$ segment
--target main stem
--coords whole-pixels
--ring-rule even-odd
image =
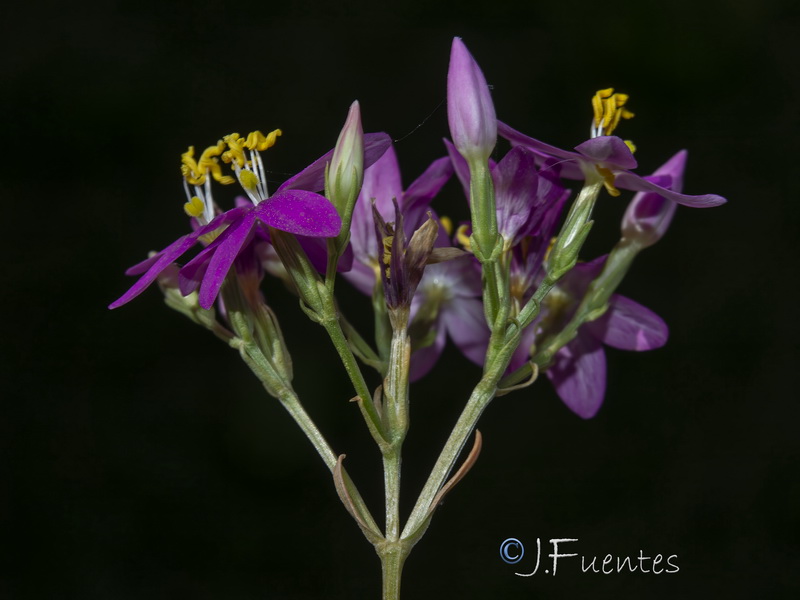
[[[382,589],[382,600],[400,600],[401,576],[404,563],[410,551],[410,547],[402,542],[388,542],[377,549],[382,561],[382,574],[383,578]]]
[[[384,397],[382,413],[389,437],[389,444],[382,448],[384,472],[385,500],[385,541],[375,547],[382,561],[383,581],[383,600],[395,600],[399,598],[402,567],[411,547],[400,539],[400,515],[399,511],[401,472],[401,459],[402,445],[409,427],[409,388],[410,342],[408,335],[408,309],[401,308],[392,313],[392,335],[387,375],[384,384]]]

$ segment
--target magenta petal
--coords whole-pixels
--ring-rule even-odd
[[[618,167],[622,169],[633,169],[637,167],[637,163],[630,149],[621,138],[614,136],[599,136],[599,137],[587,140],[575,147],[575,150],[594,163],[604,163],[605,165]]]
[[[417,351],[412,354],[409,372],[409,380],[412,382],[419,380],[431,370],[439,359],[442,353],[446,340],[445,328],[439,326],[437,329],[437,334],[433,344]]]
[[[195,291],[199,288],[206,273],[210,261],[217,245],[210,245],[204,249],[196,256],[180,269],[178,278],[179,284],[179,289],[182,295],[186,296]]]
[[[148,269],[136,283],[121,297],[109,305],[109,309],[113,309],[125,304],[143,292],[151,283],[157,279],[158,275],[197,242],[197,232],[195,232],[181,237],[159,253],[158,258]]]
[[[559,396],[569,409],[586,420],[595,416],[603,402],[606,384],[606,359],[600,341],[592,336],[580,333],[576,338],[557,352],[554,358],[554,362],[547,372]]]
[[[244,216],[239,222],[232,225],[222,234],[210,260],[200,288],[199,297],[200,306],[209,310],[213,305],[224,281],[242,247],[246,243],[256,221],[255,209]]]
[[[645,307],[623,296],[613,295],[609,302],[609,307],[605,314],[594,322],[589,323],[586,327],[605,344],[622,350],[637,351],[644,351],[662,347],[668,340],[668,327],[661,317]]]
[[[341,220],[334,206],[324,197],[316,193],[303,190],[283,190],[258,204],[253,211],[256,216],[269,226],[294,234],[312,237],[335,237],[341,229]]]
[[[199,227],[188,236],[196,240],[196,239],[205,234],[215,230],[222,226],[235,220],[242,214],[242,208],[236,208],[216,216],[209,224]],[[178,240],[158,253],[139,263],[131,267],[125,271],[125,275],[139,275],[146,272],[155,264],[160,261],[162,256],[168,253],[172,253],[172,246],[178,243],[181,240]],[[173,260],[182,254],[185,250],[177,254],[173,254]],[[197,222],[193,219],[193,224]]]
[[[325,168],[331,161],[334,151],[330,150],[303,170],[283,183],[276,192],[292,189],[299,189],[317,191],[324,189],[325,181]],[[391,145],[391,138],[385,132],[364,134],[364,165],[365,169],[378,160]]]
[[[630,172],[615,173],[615,186],[624,189],[641,192],[653,192],[664,198],[671,200],[679,204],[692,207],[701,208],[718,206],[727,202],[725,198],[715,194],[697,195],[686,195],[668,190]]]
[[[148,271],[160,258],[166,250],[165,249],[130,267],[125,271],[125,275],[132,276],[140,275]]]

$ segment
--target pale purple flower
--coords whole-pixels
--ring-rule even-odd
[[[622,221],[622,236],[629,239],[636,239],[643,248],[651,245],[658,241],[664,234],[672,221],[677,205],[671,200],[652,192],[638,192],[628,206]],[[687,156],[686,150],[681,150],[653,173],[651,180],[659,179],[661,185],[677,192],[682,192],[683,178]]]
[[[460,38],[455,37],[452,44],[447,83],[447,103],[449,127],[454,144],[460,153],[469,160],[487,160],[496,145],[497,133],[497,124],[495,110],[484,75]]]
[[[585,419],[594,417],[603,403],[606,387],[606,361],[603,344],[622,350],[643,351],[659,348],[666,343],[668,336],[668,327],[660,317],[645,307],[623,296],[615,294],[610,297],[607,310],[601,317],[580,327],[575,338],[556,352],[547,374],[560,398],[573,412]],[[579,263],[567,274],[545,302],[543,317],[554,320],[554,330],[569,321],[586,292],[589,285],[602,271],[606,257],[604,256],[588,263]],[[526,343],[530,347],[532,331],[526,333]],[[530,330],[538,326],[536,321]]]
[[[584,142],[575,147],[575,152],[563,150],[527,136],[513,129],[504,123],[498,122],[498,133],[515,146],[523,146],[531,150],[543,158],[554,158],[559,161],[562,167],[562,176],[571,179],[583,179],[589,176],[602,176],[610,190],[618,188],[641,192],[651,192],[677,203],[698,208],[718,206],[726,202],[725,198],[714,194],[696,195],[686,195],[669,189],[662,184],[666,179],[658,178],[650,180],[630,172],[638,165],[630,149],[620,137],[602,135]]]
[[[544,218],[558,201],[570,193],[558,181],[559,167],[548,164],[546,169],[538,172],[536,166],[537,154],[523,147],[514,147],[498,162],[489,160],[489,168],[494,185],[498,232],[504,237],[507,247],[515,246],[524,238],[535,235],[539,232]],[[470,173],[468,163],[448,140],[444,141],[456,173],[462,185],[466,198],[470,198]]]
[[[490,333],[483,310],[480,270],[476,268],[474,257],[466,256],[457,259],[427,266],[412,304],[411,332],[416,333],[423,325],[429,344],[413,351],[409,378],[414,382],[429,372],[442,354],[448,336],[462,353],[475,364],[483,366]],[[415,343],[412,336],[412,349]]]

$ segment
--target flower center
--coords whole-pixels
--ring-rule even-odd
[[[634,113],[626,109],[625,106],[629,98],[628,94],[614,93],[614,88],[599,89],[591,99],[594,115],[591,128],[591,137],[595,138],[605,135],[612,135],[622,119],[629,119],[634,117]],[[615,197],[621,194],[614,184],[614,174],[609,169],[596,165],[597,170],[609,194]],[[631,140],[623,140],[633,154],[637,148]]]
[[[231,164],[241,185],[253,203],[257,204],[269,197],[266,182],[266,178],[263,163],[260,152],[272,147],[282,133],[281,129],[276,129],[265,136],[261,131],[250,132],[245,139],[236,132],[223,137],[223,142],[227,144],[228,150],[222,154],[221,159],[226,163]]]
[[[607,88],[596,92],[592,99],[592,104],[594,115],[591,130],[591,137],[594,138],[604,135],[611,135],[618,125],[621,119],[630,119],[635,115],[624,107],[630,97],[627,94],[615,93],[613,88]]]
[[[274,145],[277,137],[283,134],[279,128],[266,135],[258,131],[251,132],[246,138],[234,133],[226,136],[216,144],[205,149],[198,159],[194,158],[195,150],[192,145],[181,157],[181,169],[187,201],[183,208],[186,214],[197,219],[201,225],[207,225],[217,213],[211,190],[211,178],[225,186],[233,183],[237,180],[255,205],[268,198],[265,173],[260,153]],[[237,178],[223,174],[219,159],[224,163],[232,165]]]

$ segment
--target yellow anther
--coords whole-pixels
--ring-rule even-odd
[[[218,161],[216,157],[222,154],[226,145],[224,141],[220,140],[217,145],[206,148],[198,161],[198,166],[211,174],[214,179],[224,185],[232,184],[236,181],[233,177],[223,175]]]
[[[390,274],[391,254],[394,236],[392,235],[383,238],[383,254],[382,261],[386,267],[385,270],[386,278],[390,280]]]
[[[456,231],[456,238],[458,241],[466,250],[471,252],[471,244],[469,234],[468,236],[469,225],[463,224],[458,227]]]
[[[595,129],[599,130],[599,134],[606,135],[611,135],[618,125],[621,119],[630,119],[635,115],[624,107],[630,97],[626,94],[614,93],[612,88],[607,88],[602,90],[598,90],[592,98],[592,104],[594,115],[593,123]]]
[[[181,155],[181,170],[182,174],[189,184],[200,185],[205,182],[205,174],[199,168],[197,163],[194,159],[194,146],[189,146],[188,150]]]
[[[449,217],[445,216],[440,216],[440,222],[448,236],[452,235],[453,229],[453,225],[452,221]]]
[[[606,189],[611,196],[616,197],[620,195],[620,191],[614,186],[615,176],[612,171],[606,168],[596,165],[596,169],[603,179],[603,183]]]
[[[624,142],[626,145],[630,150],[632,154],[636,152],[636,147],[634,143],[630,140],[625,140]]]
[[[221,140],[214,146],[210,146],[205,149],[198,160],[194,161],[194,147],[190,146],[187,152],[183,153],[181,157],[182,166],[181,171],[189,184],[194,185],[202,185],[205,183],[207,174],[210,173],[215,180],[226,185],[235,181],[232,177],[222,175],[221,168],[216,158],[221,154],[225,147],[225,143]]]
[[[187,215],[191,217],[198,217],[204,213],[205,206],[202,200],[198,196],[193,196],[190,201],[184,204],[184,210]]]
[[[255,192],[259,183],[259,179],[252,171],[248,170],[242,170],[239,175],[240,182],[244,189],[250,192]]]
[[[247,161],[244,153],[246,140],[237,133],[233,133],[223,137],[223,142],[227,144],[228,150],[222,154],[221,158],[226,164],[228,163],[235,162],[240,168],[246,166],[248,161]]]
[[[244,143],[245,147],[251,150],[263,151],[273,146],[276,142],[277,137],[282,135],[282,132],[279,128],[266,135],[257,130],[253,132],[249,133]]]

